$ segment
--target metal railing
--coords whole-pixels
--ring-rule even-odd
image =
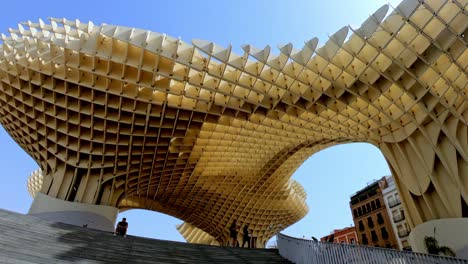
[[[382,263],[409,264],[424,264],[428,263],[435,264],[468,264],[468,260],[442,256],[433,255],[388,249],[344,244],[328,243],[290,237],[279,233],[277,236],[277,244],[280,255],[288,260],[298,264],[319,264],[372,263],[378,264]]]

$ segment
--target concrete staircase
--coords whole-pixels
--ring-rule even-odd
[[[277,250],[267,249],[248,249],[210,246],[168,241],[131,236],[124,238],[118,236],[114,237],[111,233],[58,223],[47,222],[37,218],[0,209],[0,263],[43,263],[47,264],[54,263],[97,263],[221,263],[225,264],[232,263],[290,263],[279,255]]]

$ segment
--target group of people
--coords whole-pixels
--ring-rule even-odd
[[[236,221],[235,219],[229,228],[230,234],[230,242],[229,244],[234,247],[238,247],[239,246],[238,239],[238,227]],[[246,242],[249,248],[251,248],[251,232],[249,232],[248,225],[244,225],[243,230],[243,241],[242,246],[243,248]]]
[[[230,242],[229,244],[234,247],[238,247],[239,246],[238,239],[238,228],[236,220],[234,220],[229,228],[230,234]],[[128,227],[128,223],[126,220],[126,218],[122,218],[122,221],[118,222],[118,223],[114,232],[114,236],[116,235],[120,235],[124,237],[126,237],[126,235]],[[248,225],[244,225],[243,230],[243,241],[242,246],[243,248],[247,242],[248,248],[251,248],[251,235],[253,235],[249,231]]]

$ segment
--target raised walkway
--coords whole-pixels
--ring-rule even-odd
[[[248,249],[210,246],[152,239],[132,236],[123,237],[114,237],[111,233],[59,223],[48,222],[37,218],[0,209],[0,263],[43,263],[47,264],[54,263],[97,263],[221,263],[225,264],[232,263],[290,263],[279,255],[276,249]]]

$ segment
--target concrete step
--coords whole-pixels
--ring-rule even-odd
[[[265,249],[250,249],[226,247],[220,247],[152,239],[133,236],[121,237],[112,235],[112,233],[59,223],[45,221],[32,216],[20,214],[0,209],[0,263],[116,263],[221,263],[225,264],[234,263],[249,263],[253,264],[270,263],[290,263],[279,255],[277,250]]]

